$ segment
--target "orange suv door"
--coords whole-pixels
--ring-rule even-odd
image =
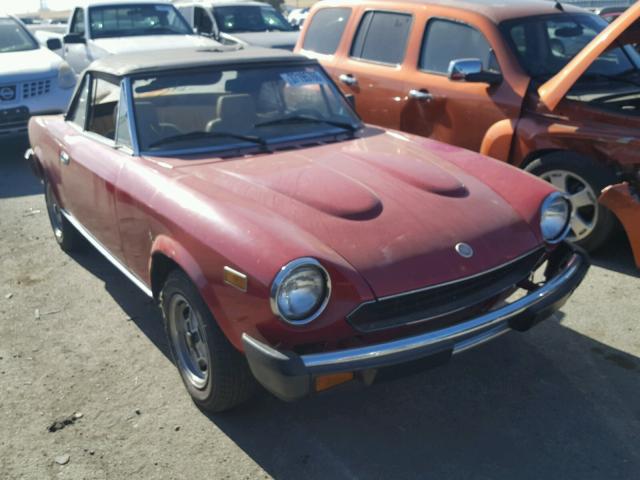
[[[365,122],[393,128],[399,128],[404,102],[402,95],[404,88],[402,78],[405,74],[403,64],[407,49],[407,45],[413,22],[413,17],[410,13],[369,10],[363,13],[350,46],[343,57],[330,67],[333,78],[339,85],[343,92],[354,95],[358,113]]]
[[[519,118],[522,98],[509,83],[509,78],[501,78],[501,70],[496,51],[479,29],[469,24],[443,18],[431,18],[426,23],[419,53],[415,51],[416,63],[415,69],[407,78],[407,101],[400,120],[400,129],[479,152],[484,136],[493,124],[501,120]],[[488,73],[493,82],[471,79],[454,81],[449,78],[450,65],[457,60],[481,60],[483,73]]]

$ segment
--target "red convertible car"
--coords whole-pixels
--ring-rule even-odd
[[[222,49],[186,50],[175,56],[135,54],[109,57],[93,64],[82,78],[66,116],[42,116],[30,120],[28,161],[44,182],[47,207],[55,236],[63,250],[72,250],[83,236],[141,289],[159,302],[175,363],[191,396],[201,408],[221,412],[250,397],[258,382],[281,399],[293,400],[355,379],[368,383],[401,366],[430,366],[513,329],[524,331],[560,308],[585,275],[590,263],[583,253],[564,242],[570,216],[569,201],[549,184],[500,162],[430,140],[362,124],[350,105],[316,61],[283,51]]]

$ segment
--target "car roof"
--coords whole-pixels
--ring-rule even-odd
[[[519,0],[515,1],[495,0],[364,0],[326,0],[317,4],[322,7],[354,4],[370,6],[378,4],[388,9],[392,3],[394,9],[399,9],[404,5],[425,6],[439,6],[471,12],[485,17],[495,23],[499,23],[510,19],[530,16],[559,13],[563,11],[556,6],[560,3],[562,9],[567,12],[577,12],[586,13],[584,9],[566,3],[544,0]]]
[[[202,1],[182,1],[173,3],[177,6],[199,6],[210,7],[235,6],[241,5],[244,6],[272,6],[268,3],[254,0],[206,0]]]
[[[89,8],[92,7],[102,7],[123,5],[152,4],[171,5],[172,2],[168,0],[113,0],[109,1],[103,0],[87,0],[83,2],[78,6]]]
[[[118,77],[148,73],[156,73],[179,70],[203,68],[211,66],[228,66],[265,63],[282,64],[307,64],[316,62],[306,57],[285,50],[250,47],[222,46],[208,48],[189,48],[172,50],[169,56],[165,50],[159,50],[155,56],[153,51],[140,52],[107,56],[91,64],[88,70],[93,72],[102,73]]]

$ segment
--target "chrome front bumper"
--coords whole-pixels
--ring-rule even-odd
[[[254,376],[272,393],[284,400],[296,400],[313,392],[314,379],[319,376],[347,372],[377,371],[388,367],[420,361],[428,367],[430,358],[436,364],[443,363],[453,355],[479,345],[511,330],[524,331],[550,316],[561,307],[586,275],[590,264],[586,254],[564,243],[552,256],[551,261],[555,263],[552,274],[540,288],[515,301],[480,316],[440,330],[372,345],[336,351],[303,355],[279,351],[245,334],[243,340],[244,350]]]

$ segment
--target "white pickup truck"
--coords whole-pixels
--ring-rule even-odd
[[[216,47],[221,45],[212,39],[196,35],[186,21],[174,6],[167,1],[134,0],[130,2],[119,2],[89,1],[74,9],[69,20],[67,33],[63,38],[63,56],[75,71],[80,73],[96,59],[113,54],[154,50],[166,50],[190,47]]]

